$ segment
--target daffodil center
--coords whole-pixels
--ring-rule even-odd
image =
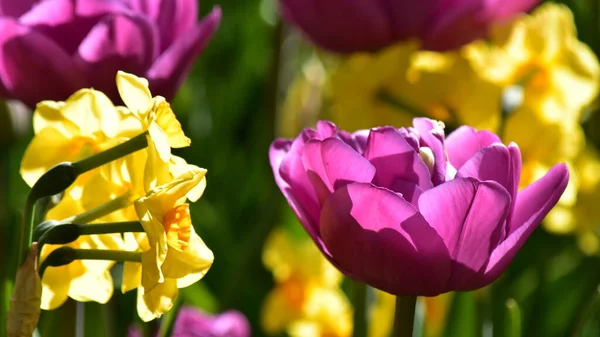
[[[70,157],[75,161],[77,161],[98,153],[102,151],[101,150],[96,141],[92,138],[79,136],[80,137],[75,137],[72,141],[72,146],[70,152]]]
[[[305,288],[301,281],[296,277],[292,277],[291,277],[280,285],[283,295],[283,296],[289,307],[295,310],[301,310],[305,299]]]
[[[170,210],[164,215],[163,224],[167,237],[168,246],[183,251],[188,247],[192,229],[192,224],[190,215],[189,204],[185,203]]]

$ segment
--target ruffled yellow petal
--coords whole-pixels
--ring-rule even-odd
[[[79,127],[81,136],[93,138],[101,136],[107,138],[116,137],[119,125],[119,116],[114,106],[108,97],[102,92],[91,89],[81,89],[68,98],[61,110],[63,115],[72,122]]]
[[[138,314],[142,320],[146,322],[158,318],[172,308],[175,302],[178,292],[176,281],[172,279],[166,279],[165,282],[158,285],[149,292],[145,292],[143,287],[138,288],[138,293],[137,308]]]
[[[71,284],[69,290],[68,295],[73,299],[80,302],[85,302],[92,301],[104,304],[108,302],[112,296],[113,292],[113,280],[109,271],[107,269],[102,273],[96,273],[96,269],[87,269],[87,271],[81,274],[81,276],[71,280]]]
[[[175,148],[180,148],[189,146],[191,142],[189,138],[185,136],[180,124],[172,110],[169,103],[165,101],[163,97],[157,96],[155,99],[154,116],[153,120],[168,136],[170,147]]]
[[[132,74],[121,71],[118,71],[116,78],[116,83],[121,98],[131,112],[138,116],[139,119],[144,120],[146,114],[152,106],[152,96],[148,87],[149,85],[148,81],[144,78],[138,77]]]
[[[69,267],[67,266],[63,266],[59,267],[48,267],[45,271],[42,280],[42,287],[41,308],[44,310],[52,310],[62,305],[67,299],[70,286],[70,282],[65,282],[72,278]]]
[[[164,275],[167,278],[177,279],[177,284],[178,288],[186,287],[200,280],[208,271],[214,261],[214,257],[212,252],[205,244],[200,237],[193,233],[190,238],[188,246],[182,251],[175,249],[169,249],[165,260],[161,268]]]
[[[129,291],[137,288],[141,286],[142,270],[142,266],[140,263],[126,262],[125,261],[123,269],[123,276],[121,288],[122,293],[125,293]]]
[[[70,135],[64,134],[57,129],[53,128],[45,128],[32,139],[25,152],[21,164],[20,173],[26,183],[31,186],[47,171],[55,165],[61,162],[70,160],[71,153],[78,151],[72,147],[72,139]],[[47,150],[51,147],[52,151]]]

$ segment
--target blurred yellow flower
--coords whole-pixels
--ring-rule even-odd
[[[522,85],[524,92],[522,103],[551,121],[561,121],[567,119],[579,121],[583,110],[597,96],[600,77],[600,67],[597,57],[587,45],[578,40],[573,15],[567,6],[553,3],[546,3],[539,7],[530,15],[526,15],[505,26],[498,27],[492,34],[491,42],[479,41],[465,47],[465,53],[476,69],[479,75],[503,87],[514,85]]]
[[[189,206],[186,202],[186,195],[203,181],[206,170],[198,169],[194,171],[186,172],[175,179],[150,191],[147,195],[135,202],[135,209],[144,229],[146,235],[139,235],[133,238],[142,252],[142,263],[126,263],[123,277],[122,292],[138,288],[138,314],[145,322],[159,317],[170,309],[173,305],[178,292],[178,288],[186,287],[202,278],[213,263],[213,254],[196,233],[192,225],[189,210]]]
[[[321,254],[312,242],[308,238],[295,239],[283,229],[279,229],[272,232],[265,245],[263,252],[263,263],[273,274],[275,281],[275,287],[267,296],[264,301],[261,315],[261,325],[268,334],[277,334],[285,331],[291,336],[334,336],[343,337],[350,336],[352,329],[352,311],[350,303],[340,287],[342,276]]]
[[[492,129],[498,126],[500,115],[501,88],[480,77],[460,52],[437,53],[419,50],[415,43],[400,43],[378,53],[372,54],[363,53],[350,56],[332,75],[330,81],[330,109],[331,119],[343,128],[353,130],[385,125],[399,126],[410,125],[414,116],[425,116],[443,121],[449,125],[468,124],[478,128]]]

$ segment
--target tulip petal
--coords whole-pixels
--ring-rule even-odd
[[[151,91],[159,93],[168,100],[172,98],[177,90],[184,80],[187,73],[199,53],[203,50],[218,27],[221,19],[221,8],[215,7],[208,16],[203,19],[192,29],[173,43],[170,47],[161,54],[148,71],[146,75],[151,84]]]
[[[321,231],[323,239],[334,260],[352,277],[358,279],[387,292],[397,295],[416,295],[433,296],[444,292],[450,272],[450,262],[447,250],[442,240],[413,206],[391,191],[364,183],[353,183],[336,190],[324,204],[321,215]]]
[[[102,91],[110,97],[118,97],[114,79],[119,70],[134,74],[143,74],[151,65],[158,52],[158,34],[152,23],[142,16],[120,14],[106,17],[92,29],[80,45],[75,58],[77,62],[85,72],[90,83],[94,83],[95,89]]]
[[[569,178],[569,173],[565,164],[558,164],[553,167],[545,176],[524,189],[518,194],[514,211],[509,227],[510,231],[507,237],[492,253],[485,270],[485,274],[479,286],[483,286],[492,282],[500,276],[503,271],[504,271],[528,238],[547,214],[556,204],[566,188]]]
[[[54,41],[70,55],[75,54],[79,45],[96,24],[106,15],[131,12],[122,1],[114,0],[45,0],[39,2],[28,12],[18,19],[20,23],[34,29],[40,33]]]
[[[17,1],[13,0],[0,0],[0,16],[11,17],[16,18],[22,15],[32,8],[37,1],[38,0],[21,0]]]
[[[351,182],[371,182],[376,172],[375,167],[367,160],[340,139],[334,138],[329,138],[323,141],[312,139],[308,141],[304,147],[302,158],[302,162],[318,198],[322,205],[329,195],[342,186]]]
[[[422,189],[428,189],[432,187],[430,172],[428,168],[419,155],[407,141],[402,136],[396,129],[389,127],[385,127],[372,130],[369,136],[366,149],[363,156],[377,169],[373,181],[376,186],[391,188],[394,183],[399,179],[416,184]]]
[[[400,179],[394,182],[390,188],[392,191],[400,193],[405,200],[410,203],[418,209],[418,200],[424,191],[416,184],[412,182]]]
[[[306,229],[310,236],[315,240],[320,240],[320,231],[318,225],[318,221],[320,214],[320,207],[315,193],[311,183],[302,164],[302,151],[310,130],[304,130],[293,142],[283,139],[277,139],[271,145],[269,152],[270,163],[274,173],[275,181],[287,200],[300,222]]]
[[[160,33],[160,52],[164,51],[171,43],[192,29],[196,23],[198,14],[198,0],[180,0],[176,1],[168,0],[128,0],[134,10],[142,12],[146,14],[158,25]]]
[[[432,181],[435,186],[445,181],[447,161],[444,143],[444,124],[427,118],[413,118],[413,127],[419,132],[421,144],[419,145],[429,147],[433,153],[435,161],[433,167],[433,171],[431,175]]]
[[[490,181],[481,182],[471,178],[458,178],[424,192],[420,197],[418,202],[420,212],[431,226],[436,230],[443,240],[452,258],[452,274],[448,283],[449,290],[463,290],[470,285],[471,280],[485,265],[492,251],[496,247],[504,229],[503,225],[509,210],[510,202],[510,196],[506,190],[496,182]]]
[[[333,51],[340,52],[350,52],[360,50],[376,50],[388,43],[392,37],[387,13],[380,7],[361,0],[347,0],[341,7],[338,2],[315,0],[284,0],[279,2],[281,6],[282,15],[289,21],[302,28],[311,39],[317,44]]]
[[[457,178],[473,178],[480,181],[484,181],[488,180],[495,181],[504,187],[507,191],[511,191],[513,187],[512,170],[509,149],[505,146],[501,144],[496,144],[480,150],[461,166],[456,175]]]
[[[463,164],[465,163],[481,149],[489,146],[495,143],[501,143],[500,138],[492,132],[485,130],[478,131],[472,127],[466,126],[462,126],[457,129],[448,135],[445,142],[449,161],[456,169],[460,169]]]
[[[432,16],[432,22],[422,36],[424,48],[439,51],[444,51],[454,49],[483,36],[487,33],[487,28],[492,18],[484,17],[485,11],[485,1],[477,0],[464,0],[454,1],[446,1],[446,5],[438,6],[436,12]]]
[[[79,88],[86,87],[86,83],[78,66],[73,64],[71,56],[66,53],[55,43],[43,35],[19,24],[14,20],[0,17],[0,30],[3,34],[0,38],[0,76],[3,85],[13,98],[19,99],[32,108],[36,103],[46,99],[57,100],[64,100]]]

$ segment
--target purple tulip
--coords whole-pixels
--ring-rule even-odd
[[[407,296],[433,296],[450,291],[467,291],[483,287],[498,278],[536,227],[559,199],[566,187],[569,175],[565,164],[555,165],[544,177],[518,193],[522,156],[516,144],[503,145],[496,134],[463,126],[444,139],[443,125],[425,118],[415,118],[412,128],[383,127],[349,133],[338,130],[333,123],[320,121],[315,129],[304,129],[295,140],[277,139],[270,147],[270,160],[276,182],[304,227],[325,256],[346,275],[393,294]]]
[[[220,24],[221,9],[216,6],[207,17],[197,23],[197,0],[0,0],[0,97],[18,99],[32,107],[41,100],[63,100],[80,88],[91,87],[104,92],[116,102],[120,102],[114,79],[118,69],[148,78],[152,93],[171,98],[183,81],[198,54],[202,51]]]
[[[288,22],[300,28],[315,44],[330,50],[343,53],[378,50],[400,41],[410,39],[420,39],[425,49],[440,51],[454,49],[474,40],[485,36],[493,23],[509,19],[518,13],[532,8],[539,0],[386,0],[279,0],[282,14]]]
[[[214,316],[207,314],[193,307],[182,307],[177,314],[171,337],[250,337],[250,326],[248,321],[244,315],[237,311],[233,310],[227,311]],[[133,327],[129,329],[128,337],[142,337],[140,332],[137,328]]]

